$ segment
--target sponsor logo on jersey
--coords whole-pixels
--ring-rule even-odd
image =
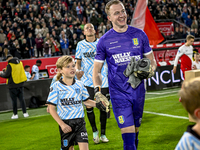
[[[123,53],[112,55],[112,56],[115,61],[116,64],[124,62],[129,62],[131,59],[131,57],[135,57],[136,60],[139,60],[140,59],[140,55],[132,56],[130,56],[130,52],[125,52],[127,53]]]
[[[68,105],[81,104],[81,101],[74,101],[74,98],[67,98],[63,99],[60,99],[62,105]]]
[[[59,90],[59,94],[63,95],[64,94],[68,94],[68,91],[66,90]]]
[[[110,42],[110,44],[114,44],[119,42],[117,41],[113,41],[115,42]]]
[[[127,53],[123,53],[112,55],[113,59],[114,57],[115,63],[117,63],[126,62],[131,60],[130,52],[125,52]]]
[[[86,52],[82,54],[85,56],[84,57],[88,58],[91,57],[91,58],[95,57],[96,52]]]
[[[59,90],[60,92],[65,91],[67,91],[67,89],[61,90],[63,89]]]
[[[119,46],[111,47],[110,46],[109,50],[117,48],[120,48],[121,46],[120,44]]]
[[[87,132],[81,132],[81,136],[88,136]]]
[[[68,140],[66,139],[64,141],[63,139],[63,144],[66,148],[68,145]]]
[[[136,47],[137,46],[139,45],[139,41],[138,38],[133,38],[132,41],[133,39],[133,43]]]
[[[118,121],[121,125],[122,124],[125,122],[124,117],[123,115],[119,116],[118,117]]]

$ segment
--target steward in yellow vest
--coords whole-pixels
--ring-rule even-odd
[[[22,87],[24,82],[27,80],[27,79],[24,69],[22,62],[16,57],[12,58],[14,57],[9,57],[10,59],[8,60],[8,64],[6,68],[3,72],[3,73],[0,74],[0,77],[7,78],[8,89],[9,88],[13,88]]]
[[[17,108],[17,98],[19,99],[22,109],[24,117],[28,117],[29,115],[26,111],[26,106],[24,98],[24,89],[23,85],[24,83],[27,79],[22,62],[16,57],[13,57],[14,56],[10,55],[11,54],[7,55],[6,60],[8,63],[6,69],[5,68],[1,74],[0,72],[0,77],[5,78],[7,78],[7,82],[9,90],[9,93],[12,100],[13,110],[13,114],[11,118],[12,119],[18,119]]]

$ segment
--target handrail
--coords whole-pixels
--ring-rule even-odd
[[[176,22],[176,23],[181,25],[187,28],[190,28],[188,26],[183,23],[180,22],[174,19],[156,19],[155,22]]]
[[[170,42],[171,43],[176,43],[176,41],[181,41],[179,42],[187,40],[185,39],[175,39],[173,40],[167,40],[163,42],[162,43],[162,44],[166,44]],[[200,41],[200,38],[195,38],[195,41]]]

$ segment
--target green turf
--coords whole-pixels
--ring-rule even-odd
[[[188,117],[187,112],[183,108],[181,104],[178,100],[177,93],[178,89],[172,89],[168,90],[163,90],[146,93],[146,99],[144,109],[145,111],[143,117],[142,124],[140,128],[139,139],[139,145],[138,150],[170,150],[174,149],[179,140],[186,129],[187,125],[192,124],[186,119],[181,119],[151,114],[151,112],[170,115]],[[0,113],[0,142],[1,150],[56,150],[60,150],[60,137],[57,124],[50,115],[46,112],[46,108],[40,108],[36,109],[29,109],[28,112],[30,116],[29,118],[23,118],[21,111],[19,111],[19,119],[15,120],[10,119],[12,112]],[[113,113],[111,113],[111,118],[107,122],[107,137],[110,141],[107,143],[94,144],[92,140],[92,131],[88,121],[87,117],[85,118],[86,122],[86,127],[88,132],[89,138],[89,146],[90,150],[123,150],[123,144],[119,128],[117,126]],[[95,107],[96,120],[98,129],[100,128],[99,117],[99,111]],[[78,150],[78,146],[75,146],[75,150]]]

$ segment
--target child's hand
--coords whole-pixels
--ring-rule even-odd
[[[64,133],[68,133],[72,131],[71,127],[68,125],[64,123],[61,125],[61,128]]]

